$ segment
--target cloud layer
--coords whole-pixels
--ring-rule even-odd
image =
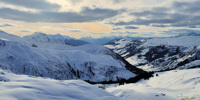
[[[150,9],[152,10],[145,10],[138,12],[131,12],[129,15],[136,18],[134,20],[126,21],[111,22],[108,24],[118,25],[116,26],[123,25],[143,25],[157,27],[191,27],[195,28],[195,26],[200,25],[200,5],[200,1],[198,0],[197,0],[193,2],[180,2],[176,1],[171,4],[170,6],[164,7],[155,7]]]
[[[40,31],[59,33],[63,34],[68,33],[74,37],[81,36],[98,36],[115,35],[146,36],[169,36],[176,35],[180,33],[191,33],[194,29],[195,33],[200,32],[200,5],[200,0],[0,0],[0,19],[1,23],[11,23],[9,24],[4,24],[0,25],[1,29],[9,30],[13,30],[13,32],[17,32],[30,33],[35,30]],[[53,29],[50,28],[44,29],[40,27],[46,27],[46,26],[55,28]],[[71,30],[65,28],[70,26]],[[32,24],[29,27],[28,24]],[[30,29],[30,31],[24,29]],[[36,27],[38,28],[31,28]]]
[[[85,22],[98,21],[115,16],[121,12],[121,11],[118,10],[106,9],[97,8],[93,9],[89,8],[85,7],[87,8],[83,8],[81,12],[51,12],[45,11],[37,13],[28,12],[22,11],[17,10],[8,8],[0,8],[1,18],[15,20],[29,22],[40,22],[57,23],[63,23],[80,22]]]
[[[14,25],[8,24],[1,24],[0,27],[7,27],[12,26]]]
[[[20,6],[28,8],[30,8],[42,10],[47,10],[58,9],[61,7],[59,5],[55,4],[53,4],[45,0],[0,0],[0,2],[13,5]]]

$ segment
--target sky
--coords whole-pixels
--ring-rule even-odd
[[[60,34],[76,38],[87,37],[100,38],[98,37],[121,36],[144,37],[165,37],[188,33],[200,33],[200,0],[0,0],[0,30],[5,31],[14,35],[23,36],[31,34],[35,32],[41,32],[49,34]]]

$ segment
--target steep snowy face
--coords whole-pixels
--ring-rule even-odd
[[[124,39],[111,41],[111,42],[103,46],[105,46],[111,49],[116,53],[120,55],[126,59],[131,64],[147,71],[162,71],[174,69],[179,68],[186,68],[195,67],[193,66],[194,64],[197,68],[200,64],[198,60],[200,60],[200,54],[199,56],[200,48],[200,37],[198,36],[182,36],[178,37],[161,39],[140,40],[130,40]],[[195,63],[192,62],[195,61]]]
[[[44,78],[25,76],[27,75],[18,75],[8,72],[4,70],[0,70],[0,100],[120,100],[119,97],[116,97],[101,89],[80,80],[68,80],[62,81]]]
[[[128,79],[137,75],[127,70],[125,62],[117,55],[110,50],[102,46],[88,44],[86,45],[74,47],[60,43],[52,43],[46,35],[42,34],[34,34],[34,38],[30,37],[24,37],[30,41],[21,42],[15,41],[8,41],[0,39],[0,68],[9,70],[15,73],[20,74],[24,74],[44,77],[48,77],[56,79],[78,79],[87,80],[95,82],[106,81],[112,80],[115,81],[119,79]],[[35,38],[36,35],[39,38]]]

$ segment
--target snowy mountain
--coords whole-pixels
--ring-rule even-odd
[[[49,36],[44,33],[40,32],[36,32],[31,35],[25,36],[24,35],[23,39],[31,43],[38,44],[38,45],[42,43],[43,44],[52,44],[50,43],[56,44],[60,44],[64,42],[54,39],[50,38]]]
[[[50,34],[48,36],[53,39],[61,41],[65,43],[66,44],[74,46],[78,46],[87,44],[91,44],[85,41],[81,40],[80,40],[66,36],[63,36],[59,34],[54,35]]]
[[[119,97],[116,97],[101,89],[97,87],[80,80],[65,80],[63,81],[45,78],[33,77],[28,76],[24,75],[17,75],[4,70],[0,70],[0,100],[120,100]]]
[[[122,39],[114,40],[104,45],[106,47],[107,47],[123,57],[130,63],[135,66],[144,70],[149,71],[164,71],[174,69],[182,69],[194,67],[199,67],[200,65],[200,36],[193,36],[190,34],[189,36],[171,37],[172,38],[156,39],[136,40],[126,39]]]
[[[121,98],[121,100],[133,100],[134,97],[134,100],[200,100],[200,78],[199,73],[200,75],[200,69],[198,68],[199,69],[194,69],[176,70],[164,72],[159,72],[154,74],[154,77],[153,77],[148,80],[143,80],[134,84],[128,84],[115,87],[110,87],[106,88],[107,91]]]
[[[83,37],[78,40],[81,40],[94,44],[102,45],[114,39],[114,37],[107,37],[97,38],[87,37]]]
[[[15,36],[16,38],[11,37],[6,32],[7,36],[1,35],[6,33],[0,33],[0,68],[8,70],[18,74],[22,74],[38,76],[64,80],[65,79],[77,79],[88,80],[93,82],[110,81],[110,80],[115,81],[121,79],[128,79],[145,72],[141,70],[129,65],[124,59],[114,53],[110,50],[102,46],[89,44],[80,46],[74,46],[66,45],[59,41],[48,37],[46,34],[40,33],[35,33],[32,35],[26,36],[22,38]],[[131,70],[132,72],[128,71]],[[20,39],[20,41],[17,40]]]

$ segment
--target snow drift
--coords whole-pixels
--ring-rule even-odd
[[[38,77],[32,77],[24,75],[18,75],[8,72],[4,70],[0,70],[0,100],[118,100],[120,99],[110,94],[105,91],[80,80],[65,80],[65,81],[50,79],[46,78],[46,79]]]

